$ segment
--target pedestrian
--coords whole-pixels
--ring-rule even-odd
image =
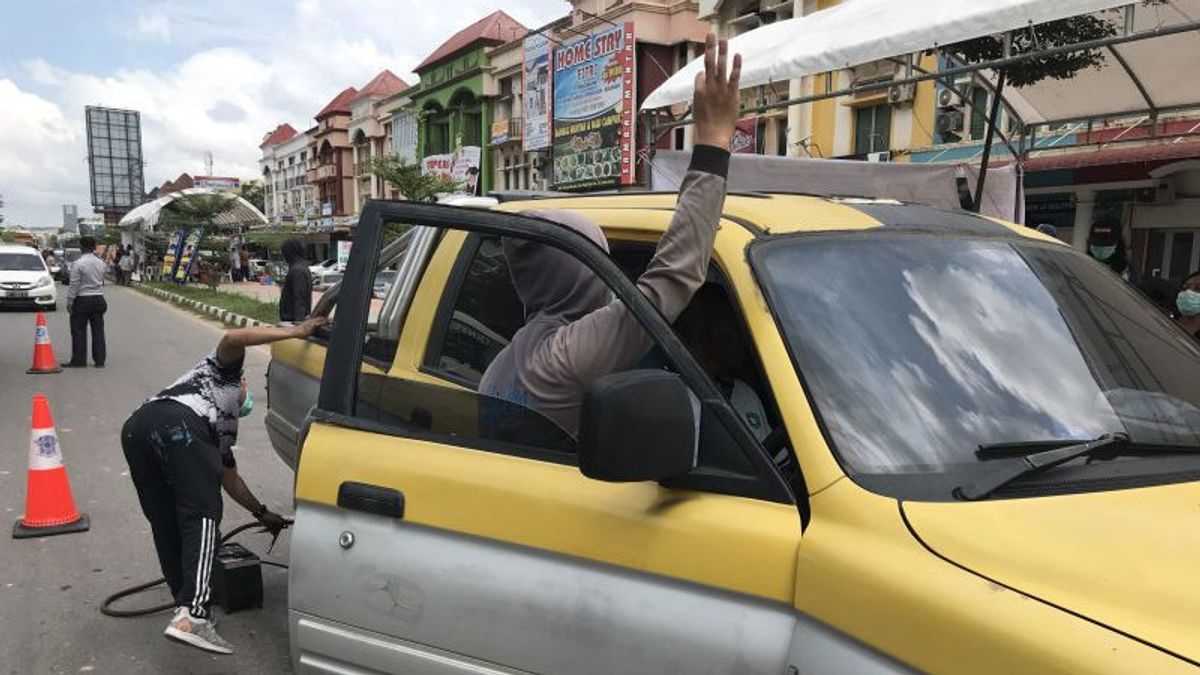
[[[240,259],[238,248],[235,243],[229,250],[230,280],[232,282],[237,282],[241,280]]]
[[[176,610],[164,633],[168,637],[215,653],[232,654],[232,646],[217,634],[209,609],[211,573],[222,515],[222,489],[269,530],[277,534],[287,522],[256,498],[240,476],[232,450],[237,438],[239,419],[250,413],[254,403],[242,375],[246,348],[292,338],[306,338],[327,321],[318,316],[298,326],[241,328],[227,331],[214,350],[177,380],[141,405],[126,421],[121,431],[121,443],[143,513],[149,522],[161,569],[174,599]]]
[[[246,281],[251,281],[250,260],[250,253],[247,246],[243,244],[240,249],[239,254],[239,259],[242,279]]]
[[[632,367],[652,348],[652,342],[622,302],[608,299],[608,287],[590,269],[563,251],[535,242],[505,237],[502,246],[515,289],[524,306],[526,321],[488,366],[478,387],[480,393],[534,408],[572,435],[576,435],[584,389],[596,378]],[[730,157],[729,146],[738,117],[740,57],[735,56],[726,77],[727,43],[710,34],[706,42],[704,74],[698,76],[692,109],[695,123],[694,147],[670,224],[637,286],[667,320],[675,321],[705,280],[724,203]],[[574,211],[532,210],[521,213],[553,221],[586,237],[607,253],[608,243],[598,223]]]
[[[103,294],[104,279],[107,267],[105,263],[95,255],[96,243],[92,236],[82,236],[79,240],[81,255],[70,267],[69,284],[66,298],[72,341],[72,354],[70,362],[61,364],[64,368],[79,368],[87,366],[87,333],[90,326],[92,345],[92,357],[95,367],[104,368],[106,360],[106,346],[104,320],[107,304]]]
[[[1200,341],[1200,271],[1194,271],[1183,281],[1182,288],[1176,297],[1176,307],[1178,311],[1176,322],[1190,335]]]
[[[124,256],[124,251],[122,246],[116,246],[110,253],[110,261],[114,275],[114,279],[117,285],[123,285],[123,269],[120,264]]]
[[[131,245],[130,245],[120,257],[117,264],[120,271],[120,275],[121,283],[126,286],[130,285],[132,275],[134,268],[134,259]]]
[[[1094,259],[1106,265],[1125,280],[1130,281],[1137,281],[1132,278],[1126,256],[1122,227],[1118,220],[1110,218],[1100,218],[1094,223],[1087,242],[1087,254]]]
[[[299,239],[291,238],[282,243],[282,254],[288,266],[284,282],[281,288],[279,306],[280,320],[286,322],[296,322],[303,321],[311,311],[312,295],[312,278],[309,264],[304,255],[303,243]]]

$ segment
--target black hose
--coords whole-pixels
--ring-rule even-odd
[[[123,598],[138,594],[166,582],[165,576],[156,580],[121,590],[107,597],[100,606],[100,611],[107,616],[122,618],[128,618],[148,615],[175,608],[174,601],[148,608],[126,610],[114,609],[110,606],[115,602]],[[261,526],[257,521],[238,526],[221,537],[219,544],[222,544],[236,535],[248,529]],[[262,564],[288,569],[288,565],[272,561],[260,560]]]

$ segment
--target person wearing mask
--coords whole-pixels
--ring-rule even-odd
[[[281,322],[298,322],[304,320],[311,311],[312,293],[312,280],[309,263],[304,256],[304,247],[299,239],[288,239],[282,245],[282,253],[288,268],[281,290],[279,306]]]
[[[1200,340],[1200,270],[1192,273],[1184,280],[1182,288],[1176,297],[1176,307],[1178,311],[1176,322],[1190,335]]]
[[[1120,225],[1104,220],[1100,220],[1095,223],[1089,236],[1087,254],[1094,259],[1108,266],[1117,274],[1128,281],[1130,280],[1129,267],[1126,259],[1124,242]]]
[[[246,348],[292,338],[304,339],[326,322],[325,317],[315,317],[297,326],[232,329],[224,333],[215,349],[173,383],[142,404],[129,417],[121,430],[121,443],[144,516],[148,519],[159,562],[177,608],[164,633],[168,637],[214,653],[231,654],[234,648],[217,633],[209,610],[211,572],[222,514],[222,489],[266,528],[277,534],[287,523],[258,500],[240,477],[232,450],[237,438],[239,419],[250,413],[254,403],[242,375]]]
[[[60,364],[65,368],[81,368],[87,365],[88,330],[90,326],[92,343],[92,357],[95,367],[104,368],[106,360],[106,348],[104,316],[107,310],[107,304],[103,294],[104,279],[107,268],[106,263],[95,255],[96,243],[92,236],[82,236],[79,241],[81,256],[70,266],[69,283],[66,299],[72,342],[72,356],[69,362]]]
[[[505,238],[502,243],[514,286],[525,308],[526,321],[486,369],[478,392],[537,410],[570,434],[577,434],[583,390],[595,378],[634,367],[653,344],[622,302],[608,300],[608,288],[593,272],[569,254],[534,242]],[[638,288],[670,322],[675,320],[704,282],[725,197],[730,141],[738,118],[740,57],[735,55],[729,68],[726,42],[711,35],[707,38],[703,72],[697,75],[694,98],[695,146],[672,220],[645,272],[637,280]],[[523,214],[556,222],[583,235],[607,252],[607,241],[598,224],[583,215],[569,211],[535,210]]]

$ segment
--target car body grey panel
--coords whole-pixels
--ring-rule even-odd
[[[424,645],[415,645],[389,637],[322,620],[313,616],[294,611],[289,613],[289,629],[292,636],[293,650],[299,641],[308,647],[304,653],[292,653],[297,673],[331,675],[365,675],[384,672],[401,672],[395,668],[398,662],[404,662],[404,675],[457,675],[463,673],[478,675],[522,675],[526,672],[501,667],[437,650]],[[336,655],[347,653],[353,653],[354,664],[350,664]]]
[[[909,674],[918,672],[907,667],[876,651],[870,647],[839,631],[808,616],[799,614],[788,656],[788,673],[799,675],[830,674],[861,675],[890,675]]]
[[[797,618],[790,606],[671,579],[514,545],[442,531],[405,522],[314,503],[299,502],[292,544],[289,598],[290,610],[371,633],[385,635],[410,645],[426,645],[443,653],[470,655],[471,659],[539,673],[784,673]],[[323,647],[295,632],[297,667],[306,656],[354,664],[357,657],[353,641]],[[421,672],[423,658],[398,655],[386,672]],[[347,549],[338,544],[343,532],[353,533],[354,543]]]
[[[277,454],[294,471],[298,464],[300,431],[305,419],[317,400],[320,387],[319,379],[292,365],[273,359],[268,370],[268,408],[265,421],[271,443]]]

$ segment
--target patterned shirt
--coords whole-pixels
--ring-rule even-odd
[[[234,462],[231,448],[236,443],[240,408],[240,385],[242,374],[242,362],[229,366],[223,366],[218,362],[215,350],[151,400],[172,400],[190,409],[210,426],[226,467],[234,467]]]

